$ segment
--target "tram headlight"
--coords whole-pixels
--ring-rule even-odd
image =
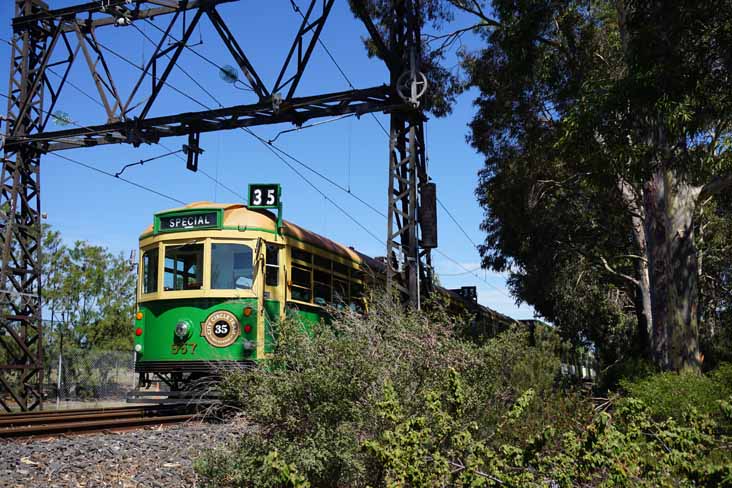
[[[139,353],[140,352],[142,351],[142,346],[141,344],[137,344],[134,346],[134,350]]]
[[[189,336],[191,328],[188,322],[183,320],[184,321],[179,321],[176,325],[175,330],[175,334],[180,340],[185,339]]]
[[[256,343],[253,341],[246,340],[243,342],[243,346],[244,350],[248,351],[252,351],[256,349]]]

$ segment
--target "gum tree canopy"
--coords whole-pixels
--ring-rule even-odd
[[[485,267],[511,271],[513,290],[546,317],[561,322],[576,311],[580,320],[604,320],[613,315],[636,324],[631,343],[663,369],[699,368],[703,359],[699,345],[703,234],[709,213],[716,213],[732,182],[730,141],[732,116],[732,0],[683,2],[643,1],[565,1],[495,0],[489,6],[473,0],[449,2],[472,15],[485,45],[464,57],[469,85],[478,88],[477,114],[471,124],[471,143],[487,158],[476,193],[487,214],[482,226],[488,235],[481,250]],[[582,333],[603,348],[617,331],[599,330],[590,323]],[[576,295],[581,288],[586,302],[565,299]]]

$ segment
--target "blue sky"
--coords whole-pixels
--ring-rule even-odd
[[[199,167],[212,178],[186,170],[184,161],[173,155],[125,170],[124,177],[186,202],[204,200],[235,203],[241,199],[210,179],[214,178],[243,196],[248,183],[273,182],[282,183],[285,218],[373,256],[384,255],[385,247],[339,211],[253,137],[240,130],[202,134]],[[84,240],[127,254],[136,247],[138,234],[151,222],[153,213],[179,204],[48,154],[42,158],[42,204],[50,222],[67,241]],[[277,138],[276,145],[386,213],[388,139],[371,115],[360,118],[351,117],[295,132],[283,133]],[[467,125],[474,113],[474,91],[461,96],[451,116],[430,120],[425,126],[430,175],[437,184],[439,197],[476,244],[484,239],[479,227],[483,214],[473,194],[483,159],[465,141]],[[250,1],[221,5],[218,10],[266,84],[271,87],[301,20],[287,0],[275,0],[255,8]],[[433,261],[445,287],[477,285],[480,303],[517,318],[531,318],[534,314],[528,306],[517,307],[505,288],[505,276],[481,270],[471,274],[464,271],[480,268],[478,251],[442,209],[438,208],[440,251],[459,264],[433,252]],[[254,95],[222,81],[217,66],[236,65],[206,17],[189,43],[202,57],[185,50],[178,62],[209,94],[178,69],[172,72],[168,83],[212,108],[256,101]],[[387,70],[379,60],[367,58],[362,42],[366,29],[352,17],[345,0],[337,1],[320,38],[357,89],[380,85],[388,80]],[[99,99],[83,58],[80,52],[68,78],[78,89],[67,85],[55,111],[66,113],[78,125],[106,122],[105,111],[82,92]],[[110,145],[62,152],[58,153],[114,174],[127,164],[169,152],[159,145],[128,146]],[[156,41],[163,35],[147,22],[138,22],[136,27],[107,27],[97,31],[99,42],[140,66],[154,49],[142,33]],[[348,89],[348,85],[322,48],[317,46],[297,93],[301,96]],[[386,235],[385,219],[346,194],[293,162],[294,166],[331,199],[377,236]],[[185,97],[166,87],[151,112],[151,116],[204,109]],[[122,93],[127,93],[141,72],[105,51],[116,83]],[[0,38],[11,38],[12,2],[2,2],[0,9]],[[0,42],[0,79],[7,79],[10,49],[6,42]],[[253,131],[268,141],[291,125],[256,127]],[[187,142],[185,138],[169,138],[161,142],[174,151]],[[69,1],[49,1],[52,9],[77,3]],[[156,25],[164,29],[171,17],[155,19]],[[378,119],[388,128],[388,117],[379,113]],[[46,130],[64,129],[52,121]],[[176,37],[181,37],[180,22],[173,32]]]

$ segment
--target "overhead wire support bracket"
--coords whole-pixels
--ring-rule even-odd
[[[195,172],[198,170],[198,165],[199,155],[205,151],[200,146],[200,132],[190,132],[188,139],[188,144],[183,146],[183,151],[187,156],[187,162],[186,166],[188,170]]]

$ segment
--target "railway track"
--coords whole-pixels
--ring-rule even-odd
[[[0,439],[39,436],[43,437],[66,434],[130,430],[147,426],[183,422],[191,419],[195,416],[195,412],[190,406],[172,405],[162,406],[128,406],[104,408],[36,412],[32,413],[21,413],[0,415]]]

